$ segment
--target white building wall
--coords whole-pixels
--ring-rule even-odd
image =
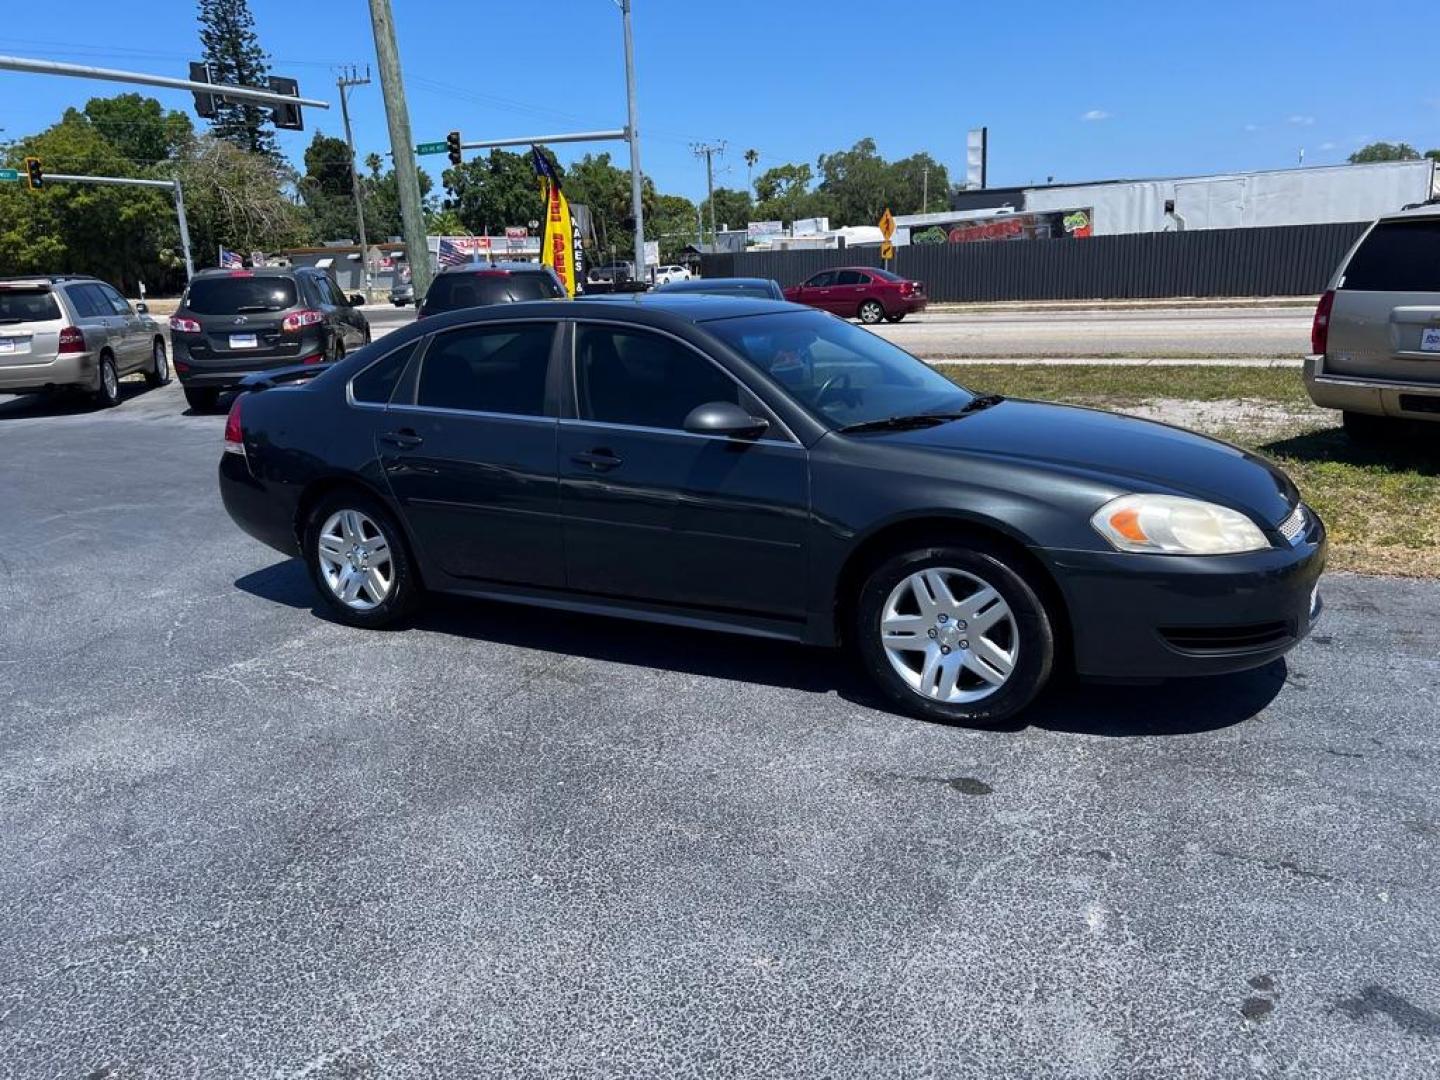
[[[1175,230],[1176,222],[1164,212],[1166,200],[1172,200],[1187,229],[1254,227],[1339,222],[1366,221],[1440,193],[1440,172],[1433,161],[1420,161],[1320,167],[1269,172],[1026,189],[1025,210],[1066,210],[1093,206],[1095,235]]]

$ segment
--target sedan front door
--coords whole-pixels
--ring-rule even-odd
[[[548,388],[555,324],[548,321],[476,324],[438,333],[426,345],[415,384],[391,402],[377,431],[376,449],[392,491],[422,551],[422,561],[462,583],[558,586],[563,582],[562,534],[559,521],[556,458],[557,423]]]
[[[808,452],[784,432],[755,397],[709,357],[675,337],[630,327],[580,323],[574,332],[575,416],[561,421],[558,453],[568,587],[590,594],[692,608],[723,610],[798,621],[804,617],[805,531],[808,512]],[[717,401],[730,401],[773,422],[763,438],[747,440],[685,432],[684,420],[696,406]]]
[[[833,310],[834,298],[834,284],[837,275],[835,271],[824,271],[811,277],[800,288],[800,293],[797,298],[798,302],[826,310]]]

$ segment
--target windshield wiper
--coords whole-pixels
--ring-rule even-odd
[[[900,415],[852,424],[839,428],[840,433],[858,433],[883,430],[905,430],[939,425],[990,407],[1004,400],[1003,396],[994,394],[975,397],[955,412],[934,412]]]

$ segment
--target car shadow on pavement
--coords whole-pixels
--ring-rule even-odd
[[[746,682],[810,693],[833,693],[851,703],[893,715],[898,710],[872,689],[846,651],[599,616],[576,616],[548,609],[434,594],[408,625],[411,629],[520,648],[684,674]],[[1060,678],[1015,722],[984,729],[1015,733],[1031,727],[1061,733],[1127,737],[1191,734],[1232,726],[1253,718],[1271,702],[1285,684],[1287,669],[1282,659],[1253,672],[1140,686],[1091,684]],[[319,602],[304,564],[292,558],[236,579],[236,587],[260,599],[302,610],[329,621],[329,613]]]
[[[62,417],[92,414],[102,414],[109,411],[96,405],[89,394],[78,391],[55,391],[12,396],[0,396],[0,420]],[[150,388],[141,381],[122,379],[119,384],[120,401],[116,408],[122,408],[129,401],[145,394]]]

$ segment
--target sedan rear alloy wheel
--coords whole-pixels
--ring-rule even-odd
[[[1000,690],[1015,670],[1020,645],[1018,630],[1012,610],[992,585],[972,574],[950,567],[937,567],[912,573],[895,586],[887,600],[880,625],[881,644],[893,669],[918,695],[944,703],[976,702]]]
[[[395,585],[395,565],[389,540],[377,524],[362,512],[352,509],[343,509],[331,514],[317,532],[316,553],[321,574],[331,593],[340,603],[357,612],[371,612],[388,598]]]
[[[872,299],[861,304],[858,311],[858,316],[861,322],[870,325],[880,323],[885,317],[884,307],[877,301]]]

